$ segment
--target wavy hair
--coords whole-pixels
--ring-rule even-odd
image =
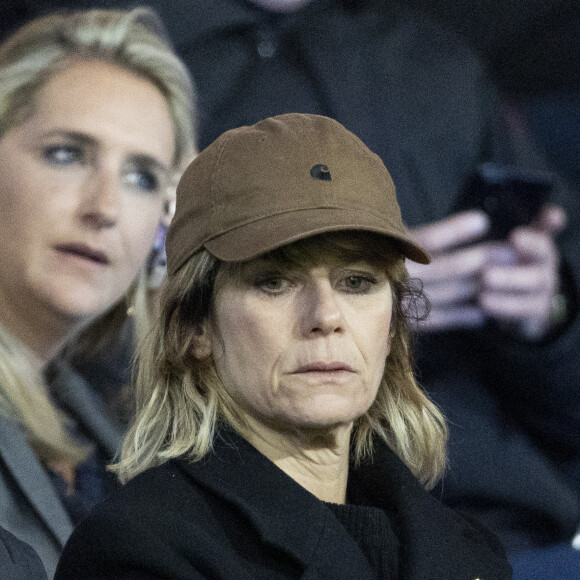
[[[159,317],[151,332],[139,348],[136,366],[137,417],[125,439],[120,462],[112,467],[124,482],[148,468],[180,455],[187,455],[194,460],[200,460],[211,448],[215,432],[220,422],[225,422],[242,434],[245,428],[244,421],[220,380],[211,356],[199,361],[193,354],[195,340],[205,322],[211,320],[216,281],[222,274],[235,275],[239,264],[222,263],[202,248],[174,275],[167,280],[161,294]],[[445,469],[447,430],[444,417],[417,384],[413,371],[411,353],[411,324],[426,313],[427,304],[420,288],[410,280],[402,257],[394,251],[390,242],[385,249],[385,237],[364,232],[317,235],[270,252],[267,257],[286,263],[314,263],[328,256],[348,256],[354,260],[367,259],[386,268],[393,294],[393,314],[390,331],[393,339],[376,399],[366,413],[356,421],[352,437],[354,461],[358,462],[372,455],[374,437],[382,438],[426,487],[433,487]]]
[[[74,63],[90,60],[104,61],[133,73],[155,85],[165,98],[172,119],[175,136],[175,152],[173,162],[175,176],[195,151],[195,108],[194,89],[186,68],[173,51],[159,18],[149,9],[137,8],[129,11],[115,10],[85,10],[55,13],[33,20],[22,27],[0,45],[0,139],[12,128],[24,123],[35,111],[37,95],[54,76]],[[30,444],[41,459],[52,461],[68,461],[76,464],[86,456],[86,449],[78,445],[67,432],[65,420],[50,400],[42,375],[31,366],[25,347],[0,326],[0,413],[22,423]],[[128,307],[136,311],[135,319],[138,332],[144,332],[147,327],[145,274],[142,270],[137,276],[124,298],[101,319],[83,333],[84,339],[78,343],[95,345],[104,333],[111,334],[115,332],[110,323],[120,326],[126,319]]]

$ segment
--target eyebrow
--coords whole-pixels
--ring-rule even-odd
[[[79,143],[90,145],[97,145],[97,140],[89,135],[84,133],[73,131],[55,129],[47,132],[45,135],[47,137],[63,137],[68,139],[73,140]]]
[[[85,133],[74,131],[56,129],[47,133],[46,136],[51,137],[62,137],[83,145],[90,146],[98,146],[99,140]],[[142,167],[166,173],[170,172],[171,167],[149,155],[139,154],[129,155],[129,161],[141,167]]]

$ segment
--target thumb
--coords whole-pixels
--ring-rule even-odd
[[[540,211],[539,214],[532,224],[533,228],[540,231],[550,234],[556,234],[563,230],[567,223],[567,217],[563,208],[559,206],[548,204],[543,207]]]

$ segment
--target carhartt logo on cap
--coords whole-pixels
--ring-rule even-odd
[[[310,172],[311,176],[318,180],[327,181],[331,181],[332,179],[330,172],[327,166],[322,164],[318,164],[313,166]]]

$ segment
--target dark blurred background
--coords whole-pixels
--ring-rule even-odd
[[[552,163],[578,186],[580,185],[580,0],[470,0],[463,2],[448,0],[406,0],[411,4],[459,33],[482,54],[506,98],[518,106],[527,119],[532,130],[551,158]]]
[[[532,130],[556,167],[567,177],[580,186],[580,0],[469,0],[461,2],[454,0],[403,0],[463,36],[465,41],[480,52],[508,101],[516,105],[526,118]],[[0,39],[29,18],[61,7],[78,8],[90,5],[107,6],[136,5],[140,2],[122,2],[114,0],[3,0],[0,4]]]

